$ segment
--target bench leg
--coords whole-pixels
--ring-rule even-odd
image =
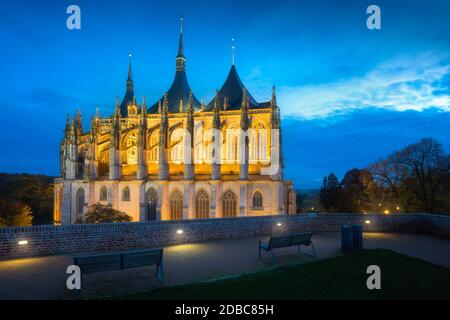
[[[265,251],[270,251],[271,255],[271,259],[265,258],[262,257],[262,252],[260,247],[259,249],[259,255],[260,259],[267,263],[271,264],[275,264],[276,262],[276,258],[272,249],[271,250],[267,250]]]
[[[163,281],[163,264],[162,262],[158,265],[157,266],[157,270],[155,274],[155,275],[160,283],[164,282]]]
[[[273,250],[269,250],[271,251],[272,260],[272,264],[276,264],[276,260]]]
[[[313,254],[302,253],[305,255],[312,257],[316,257],[316,254],[314,246],[312,240],[310,243],[311,249],[312,247]],[[299,253],[300,251],[300,245],[299,247]]]
[[[259,248],[258,246],[259,252],[259,258],[261,261],[262,256],[261,255],[261,240],[259,240]]]
[[[301,245],[298,245],[298,252],[301,253]]]

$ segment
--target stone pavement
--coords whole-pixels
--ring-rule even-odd
[[[258,271],[267,270],[274,267],[259,260],[257,247],[259,239],[268,239],[264,237],[252,237],[232,240],[222,240],[203,243],[188,244],[166,247],[164,251],[164,271],[165,279],[164,286],[168,286],[210,280]],[[0,261],[0,299],[70,299],[74,298],[71,292],[67,290],[65,284],[67,277],[65,271],[68,265],[73,263],[73,255],[61,255],[42,257]],[[364,247],[369,249],[376,248],[383,248],[392,250],[450,268],[450,242],[433,236],[418,234],[394,233],[364,233]],[[93,274],[89,274],[84,277],[85,290],[83,295],[87,297],[98,294],[111,294],[128,293],[160,287],[153,276],[154,266],[133,269]],[[340,254],[340,232],[318,232],[313,235],[313,241],[318,255],[317,259],[323,259]],[[304,255],[298,255],[296,247],[275,250],[278,260],[277,266],[309,262],[316,259]],[[306,251],[311,249],[302,247]]]

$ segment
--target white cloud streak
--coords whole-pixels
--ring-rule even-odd
[[[428,108],[435,108],[445,111],[450,111],[450,97],[448,89],[443,82],[444,78],[449,74],[450,66],[447,54],[437,54],[433,52],[427,52],[414,57],[397,57],[378,65],[364,76],[331,83],[294,87],[279,87],[278,92],[278,100],[283,116],[307,119],[324,118],[366,108],[378,108],[396,111],[403,111],[410,110],[421,111]]]

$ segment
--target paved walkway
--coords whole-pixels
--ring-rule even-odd
[[[223,240],[204,243],[180,245],[165,248],[164,254],[165,280],[164,285],[168,286],[193,282],[204,281],[256,271],[267,270],[274,267],[258,260],[257,244],[259,239],[268,239],[263,237],[253,237],[233,240]],[[69,299],[73,296],[65,287],[67,266],[73,263],[73,259],[71,255],[56,256],[0,261],[0,299]],[[384,248],[392,250],[450,268],[450,241],[443,240],[436,237],[419,234],[364,233],[364,248]],[[140,291],[159,286],[152,275],[154,271],[153,266],[133,269],[86,275],[84,284],[87,291],[86,296],[99,293],[109,293],[113,294]],[[334,232],[314,233],[313,239],[318,255],[317,259],[322,259],[340,254],[340,233]],[[298,255],[296,247],[277,250],[278,260],[277,266],[309,262],[315,259],[302,255]]]

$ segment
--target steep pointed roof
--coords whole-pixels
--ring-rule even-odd
[[[177,58],[185,58],[184,56],[183,39],[182,34],[183,36],[182,27],[182,17],[180,20],[180,29],[179,42]]]
[[[174,79],[171,86],[167,92],[168,105],[169,113],[175,113],[180,111],[180,100],[183,107],[181,112],[186,112],[188,108],[189,98],[189,93],[192,91],[189,84],[187,79],[186,72],[177,71]],[[149,110],[148,113],[158,113],[158,106],[159,102],[163,103],[164,97],[163,95]],[[193,94],[193,101],[194,109],[196,110],[200,109],[201,105],[197,98]]]
[[[126,91],[123,99],[120,105],[120,112],[123,117],[127,117],[128,115],[128,103],[132,103],[135,95],[134,94],[134,83],[132,77],[131,52],[129,55],[129,62],[128,75],[126,83]]]
[[[250,108],[259,108],[266,107],[267,103],[258,103],[249,92],[241,80],[237,72],[236,68],[233,63],[227,77],[223,85],[217,94],[218,98],[218,105],[222,108],[224,104],[224,99],[227,98],[227,110],[237,110],[241,108],[244,89],[245,89],[247,93],[247,97],[249,101]],[[206,110],[213,110],[215,98],[213,98],[208,104]]]
[[[180,112],[180,104],[182,104],[182,112],[187,112],[188,108],[190,94],[192,91],[188,82],[186,71],[186,59],[184,55],[182,24],[182,17],[180,23],[180,30],[178,50],[176,58],[176,71],[174,79],[170,87],[167,91],[168,109],[168,113],[173,113]],[[150,107],[148,113],[158,113],[158,104],[164,100],[164,94],[157,102]],[[193,93],[192,96],[192,100],[195,111],[201,108],[201,104]]]

